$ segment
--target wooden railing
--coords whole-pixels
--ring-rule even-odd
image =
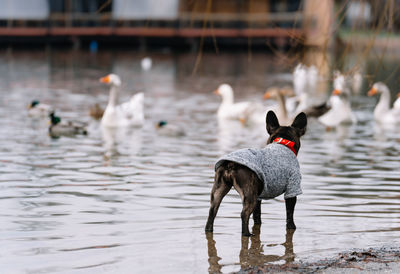
[[[304,31],[302,27],[302,23],[304,19],[302,12],[286,12],[282,13],[242,13],[238,14],[220,13],[180,13],[176,19],[172,20],[121,20],[113,18],[111,13],[88,14],[82,13],[52,13],[47,20],[16,20],[0,21],[0,36],[105,36],[109,35],[122,36],[147,36],[152,37],[156,36],[165,37],[171,36],[190,37],[212,36],[221,37],[283,37],[288,36],[300,37],[304,35]]]

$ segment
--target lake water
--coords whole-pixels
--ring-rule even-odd
[[[371,56],[362,65],[366,77],[361,93],[352,99],[355,114],[359,120],[357,124],[329,132],[315,120],[311,119],[298,156],[303,176],[303,195],[299,196],[295,214],[297,229],[294,234],[285,230],[285,204],[282,196],[262,203],[262,227],[252,238],[242,238],[240,222],[241,201],[234,189],[226,196],[217,215],[213,234],[204,234],[214,173],[213,168],[215,160],[225,153],[242,147],[264,147],[267,136],[264,128],[244,128],[237,124],[217,124],[216,113],[221,99],[211,93],[220,83],[227,82],[234,87],[238,100],[260,100],[265,89],[272,85],[290,84],[292,67],[269,54],[257,53],[205,53],[194,76],[196,54],[150,53],[154,66],[147,72],[141,71],[140,60],[144,54],[127,51],[106,51],[93,55],[79,51],[59,51],[48,49],[30,52],[6,50],[0,54],[0,200],[0,264],[4,273],[182,273],[233,272],[249,266],[316,259],[353,248],[397,244],[400,233],[400,133],[395,130],[381,130],[375,126],[372,114],[376,99],[365,96],[369,82],[386,79],[394,95],[398,90],[399,73],[394,70],[400,60],[395,54],[384,59]],[[143,128],[103,133],[98,122],[88,116],[89,107],[96,103],[106,106],[109,90],[97,80],[110,72],[118,73],[123,81],[121,99],[126,100],[137,91],[144,91],[146,123]],[[27,116],[26,105],[34,99],[53,105],[62,118],[79,120],[89,123],[88,136],[50,138],[47,133],[48,121],[33,120]],[[161,136],[153,125],[162,118],[185,128],[186,136],[180,137]]]

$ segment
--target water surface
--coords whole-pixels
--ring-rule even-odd
[[[237,193],[232,190],[225,198],[218,213],[213,234],[204,233],[213,178],[213,163],[222,154],[243,147],[263,147],[267,138],[264,127],[249,129],[236,123],[219,125],[215,114],[221,100],[211,93],[220,83],[227,82],[234,87],[238,100],[259,100],[267,87],[278,84],[290,84],[290,67],[269,54],[253,53],[250,62],[248,55],[239,53],[205,54],[197,74],[192,75],[196,58],[195,54],[152,53],[153,67],[149,72],[141,72],[140,61],[144,54],[128,52],[103,52],[93,55],[78,51],[45,51],[29,52],[8,50],[0,54],[0,190],[0,237],[1,241],[0,264],[4,273],[91,273],[95,272],[134,273],[181,273],[231,272],[249,266],[315,259],[355,247],[377,246],[388,243],[397,243],[400,227],[400,133],[395,131],[383,131],[375,126],[372,113],[376,100],[365,96],[368,86],[365,80],[362,92],[351,100],[359,122],[355,125],[328,132],[316,120],[311,120],[298,157],[303,175],[303,195],[299,196],[295,214],[297,229],[294,234],[285,231],[285,205],[282,197],[263,202],[262,211],[263,224],[254,237],[242,239],[240,228],[241,203]],[[102,132],[99,123],[88,116],[89,107],[96,103],[106,106],[109,90],[98,82],[98,78],[110,72],[119,73],[123,82],[121,100],[125,100],[138,91],[145,92],[146,125],[142,128]],[[89,136],[51,138],[47,134],[47,122],[27,118],[26,106],[34,98],[53,105],[63,119],[77,119],[89,123]],[[153,124],[163,118],[186,129],[186,136],[180,138],[159,135]],[[364,73],[376,71],[376,63],[372,56],[364,65]],[[384,61],[389,68],[400,61],[390,57]],[[396,84],[396,75],[387,81],[395,94]],[[384,76],[378,75],[376,80],[385,80]]]

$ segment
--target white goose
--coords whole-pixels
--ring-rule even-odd
[[[390,90],[385,84],[381,82],[376,82],[368,92],[368,96],[372,96],[381,93],[379,101],[374,110],[374,117],[377,122],[381,124],[395,125],[400,123],[400,117],[399,113],[400,105],[399,99],[397,99],[392,109],[390,109]]]
[[[328,129],[336,127],[342,124],[356,123],[357,119],[352,112],[349,102],[347,100],[340,96],[341,94],[339,90],[335,90],[329,100],[329,103],[331,107],[330,110],[323,115],[318,118],[318,121],[325,125]]]
[[[300,63],[295,67],[295,68],[293,71],[293,86],[295,94],[298,96],[302,93],[307,89],[307,80],[308,70],[306,66]]]
[[[110,74],[106,76],[101,78],[100,82],[110,85],[110,91],[108,104],[104,112],[101,122],[102,125],[108,127],[138,126],[142,126],[144,123],[143,104],[144,98],[144,94],[141,92],[134,95],[129,101],[122,104],[118,105],[118,97],[119,89],[121,85],[121,81],[119,76],[115,74]]]
[[[398,113],[400,116],[400,93],[398,93],[397,96],[397,98],[395,102],[394,103],[393,107],[396,113]]]
[[[315,103],[313,96],[316,92],[318,81],[320,80],[320,76],[317,68],[313,65],[309,67],[302,64],[298,64],[295,68],[293,72],[293,82],[294,92],[296,95],[296,99],[289,99],[287,102],[287,107],[289,112],[294,113],[299,113],[310,107]],[[295,100],[299,103],[295,108],[294,101]]]
[[[356,123],[357,119],[352,111],[349,99],[350,92],[346,85],[345,77],[339,73],[335,73],[334,86],[334,90],[331,96],[328,101],[331,108],[323,115],[318,118],[318,121],[325,125],[328,129],[336,127],[342,124]]]
[[[247,116],[252,104],[251,102],[246,102],[234,103],[234,95],[233,90],[231,86],[227,84],[221,84],[218,89],[213,92],[222,97],[222,101],[218,109],[217,115],[219,119],[224,119],[239,120],[243,119],[243,117]]]
[[[141,60],[141,67],[143,71],[149,71],[151,69],[152,65],[152,59],[150,57],[146,57]]]
[[[264,94],[263,99],[265,100],[272,99],[277,101],[277,105],[271,106],[270,109],[269,109],[264,112],[263,119],[265,119],[265,115],[269,110],[273,110],[276,114],[278,118],[278,119],[282,125],[288,125],[292,123],[293,119],[292,114],[288,112],[286,102],[286,97],[294,96],[293,90],[287,87],[282,88],[272,87],[271,86]]]
[[[363,77],[360,71],[358,70],[356,71],[355,71],[351,78],[351,82],[352,90],[353,94],[357,94],[358,95],[361,91],[363,81]]]

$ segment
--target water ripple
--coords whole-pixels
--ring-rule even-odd
[[[239,124],[218,124],[215,115],[220,99],[210,93],[223,80],[213,72],[204,71],[202,77],[192,78],[183,69],[190,56],[181,55],[177,60],[162,55],[157,59],[153,70],[145,75],[135,69],[140,68],[139,61],[122,52],[114,55],[113,67],[107,65],[91,66],[92,59],[85,54],[72,57],[66,53],[55,53],[51,70],[40,53],[27,59],[16,56],[12,70],[8,61],[0,65],[0,71],[9,71],[19,83],[2,78],[0,97],[0,125],[3,130],[0,139],[0,205],[4,210],[0,213],[2,246],[0,262],[5,273],[47,273],[84,271],[153,273],[161,270],[165,273],[205,273],[209,266],[209,255],[217,251],[223,273],[240,270],[240,255],[255,251],[246,249],[240,238],[240,220],[241,200],[234,190],[225,197],[216,220],[214,238],[210,239],[204,235],[203,228],[207,215],[216,159],[226,152],[243,147],[262,147],[267,139],[265,128],[256,129],[244,128]],[[285,256],[298,259],[305,259],[358,246],[362,247],[392,241],[397,238],[400,225],[400,168],[400,133],[394,131],[376,135],[371,113],[374,105],[361,95],[355,103],[364,107],[356,109],[356,115],[361,118],[359,124],[328,132],[314,120],[310,120],[308,131],[302,142],[299,158],[303,176],[303,194],[299,198],[295,215],[298,228],[293,239],[295,254]],[[110,71],[120,73],[124,80],[121,99],[127,100],[139,86],[145,89],[146,123],[144,128],[105,133],[103,137],[99,122],[90,120],[87,114],[89,106],[97,102],[106,105],[108,91],[94,80]],[[261,257],[282,262],[285,249],[285,210],[283,197],[263,202],[263,224],[259,240],[252,243],[253,247],[259,244],[264,252]],[[34,121],[26,116],[25,107],[33,97],[55,105],[62,117],[89,122],[89,135],[70,138],[51,139],[47,133],[47,121]],[[266,79],[250,73],[237,77],[234,64],[227,72],[229,76],[223,81],[237,82],[239,100],[259,100],[260,95],[254,88],[265,89]],[[186,137],[178,138],[159,135],[153,125],[161,118],[180,125],[187,131]],[[84,68],[63,68],[70,57],[88,61]],[[34,76],[26,78],[26,63],[42,64]],[[270,72],[271,61],[267,63],[260,55],[260,68]],[[37,78],[53,88],[49,88],[30,82]],[[241,93],[240,88],[247,87],[250,81],[253,86],[248,93]],[[237,59],[239,65],[248,64],[247,58]],[[232,56],[228,55],[224,62],[231,63]],[[105,60],[112,58],[105,52]]]

